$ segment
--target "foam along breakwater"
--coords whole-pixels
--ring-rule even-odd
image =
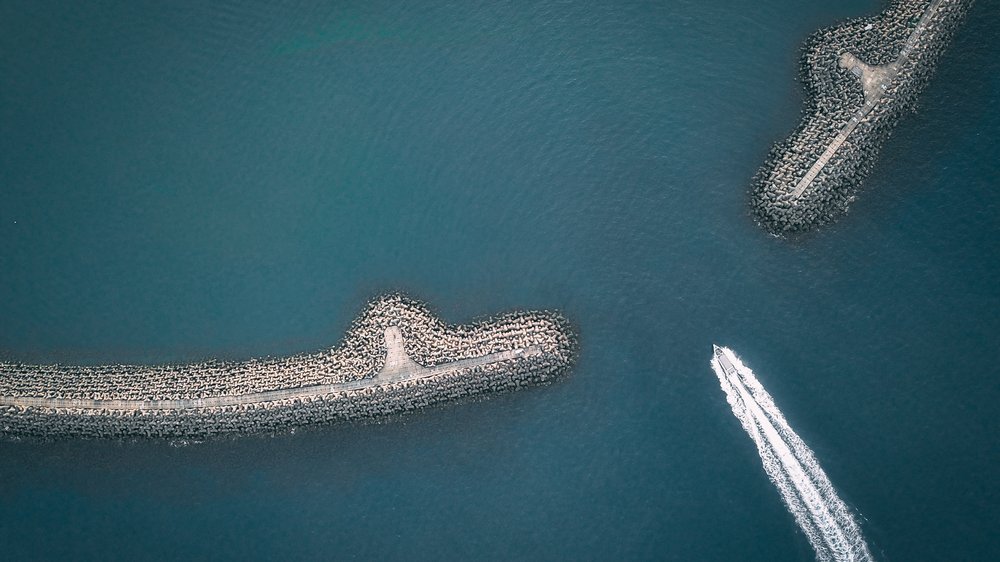
[[[807,41],[801,65],[802,78],[807,90],[807,104],[802,122],[789,138],[774,146],[752,182],[750,202],[752,215],[768,231],[779,234],[808,230],[833,220],[848,210],[862,181],[870,173],[880,148],[901,116],[913,110],[917,97],[933,73],[940,57],[971,4],[971,0],[897,0],[878,16],[853,20],[818,32]]]
[[[778,490],[786,506],[812,545],[819,561],[869,561],[873,559],[858,526],[847,507],[841,500],[810,449],[789,426],[783,415],[750,369],[728,348],[713,346],[712,366],[734,414],[756,445],[765,471]]]
[[[468,396],[510,390],[554,380],[568,369],[575,357],[576,341],[570,326],[559,314],[548,312],[511,313],[474,324],[451,326],[440,321],[424,305],[397,293],[374,299],[352,325],[339,346],[313,353],[236,362],[208,362],[180,365],[145,366],[135,365],[73,366],[0,363],[0,436],[8,438],[35,437],[113,437],[197,438],[220,434],[274,431],[310,424],[378,418]]]

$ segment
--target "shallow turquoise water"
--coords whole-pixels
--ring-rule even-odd
[[[0,5],[0,354],[17,360],[52,362],[171,361],[298,352],[333,344],[369,296],[386,289],[405,289],[455,323],[513,308],[559,308],[579,326],[583,341],[581,361],[570,378],[553,386],[430,411],[385,425],[326,428],[183,447],[144,443],[0,444],[0,543],[10,558],[300,558],[806,560],[813,554],[776,494],[707,365],[713,341],[741,352],[854,509],[877,556],[893,560],[991,559],[1000,552],[996,441],[1000,370],[991,359],[1000,347],[998,307],[1000,71],[995,37],[1000,9],[979,2],[915,115],[901,125],[854,209],[843,221],[794,243],[767,237],[746,216],[746,186],[770,145],[795,125],[802,102],[795,78],[798,46],[813,28],[879,9],[877,2],[715,2],[621,3],[356,2],[321,8],[287,1],[180,6],[112,1],[80,7],[38,2]]]

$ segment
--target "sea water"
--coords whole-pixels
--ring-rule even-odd
[[[83,442],[0,444],[0,540],[5,558],[188,558],[809,560],[813,551],[780,500],[706,363],[714,341],[737,348],[815,455],[860,524],[875,557],[894,560],[990,559],[1000,551],[997,471],[1000,232],[998,7],[982,0],[974,7],[913,116],[901,122],[852,211],[837,223],[796,241],[770,238],[747,217],[747,186],[770,146],[795,127],[803,103],[796,62],[802,41],[818,27],[881,9],[873,0],[735,2],[372,2],[293,2],[7,2],[0,7],[0,352],[6,360],[73,363],[166,362],[288,354],[333,345],[369,297],[393,288],[427,301],[450,323],[513,309],[558,308],[579,326],[583,351],[571,376],[556,385],[445,407],[377,425],[332,427],[198,444]]]

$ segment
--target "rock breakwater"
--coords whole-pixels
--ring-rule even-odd
[[[971,0],[896,0],[877,16],[857,19],[817,32],[806,41],[800,71],[807,91],[807,104],[802,122],[789,138],[775,145],[752,182],[750,201],[751,212],[757,222],[770,232],[779,235],[812,229],[842,216],[854,200],[861,183],[870,173],[880,149],[900,117],[913,110],[917,97],[930,79],[943,52],[971,4]]]
[[[376,418],[409,411],[463,397],[510,390],[553,380],[566,371],[575,357],[576,339],[567,321],[551,311],[512,313],[469,325],[448,326],[432,314],[425,305],[397,293],[376,298],[354,322],[340,345],[324,351],[287,357],[163,366],[109,365],[97,367],[0,363],[0,436],[8,438],[35,437],[140,437],[184,439],[224,434],[273,431],[311,424]]]

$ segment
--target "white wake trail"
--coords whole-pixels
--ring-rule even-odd
[[[733,412],[756,445],[765,471],[777,488],[785,504],[809,540],[819,561],[871,561],[872,557],[859,527],[847,507],[840,499],[812,452],[790,427],[770,396],[752,373],[730,349],[716,346],[711,363]]]

